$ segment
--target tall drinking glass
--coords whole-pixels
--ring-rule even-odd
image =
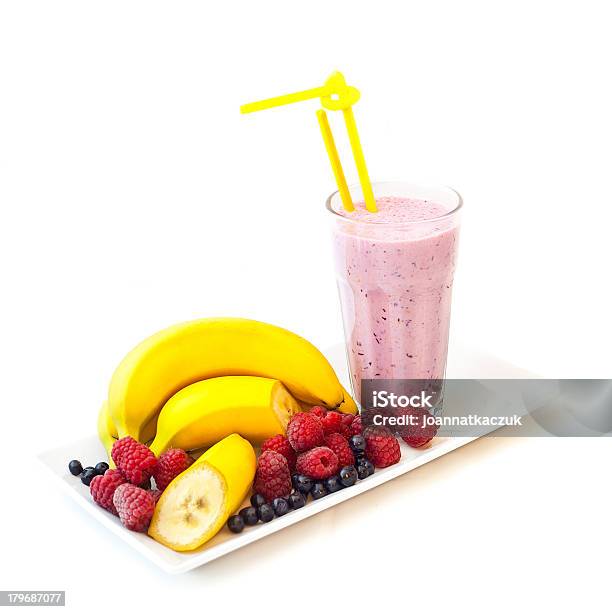
[[[456,261],[462,200],[458,193],[449,188],[398,182],[373,183],[374,193],[379,211],[373,214],[365,210],[360,186],[349,188],[357,209],[353,212],[344,211],[338,191],[328,198],[326,205],[332,220],[334,254],[352,388],[355,398],[362,404],[361,383],[363,379],[410,380],[443,380],[446,366],[453,280]]]

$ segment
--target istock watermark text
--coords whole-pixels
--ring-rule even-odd
[[[383,390],[378,391],[374,391],[372,395],[372,408],[406,408],[410,407],[415,408],[423,408],[430,409],[434,407],[432,403],[433,398],[433,394],[426,394],[424,390],[415,395],[403,395]]]
[[[493,416],[483,416],[474,414],[459,416],[437,416],[431,415],[427,416],[408,414],[397,415],[375,414],[372,418],[373,425],[387,426],[392,428],[399,427],[419,427],[423,429],[432,426],[449,428],[454,427],[489,427],[522,426],[522,415]]]

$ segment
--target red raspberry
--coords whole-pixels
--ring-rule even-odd
[[[168,450],[161,454],[153,470],[153,476],[158,490],[163,491],[175,477],[185,470],[193,463],[193,459],[182,449],[176,448]]]
[[[118,440],[112,445],[111,456],[119,471],[121,472],[128,482],[140,486],[144,485],[150,478],[157,462],[157,459],[151,450],[146,446],[138,442],[133,438],[128,436]]]
[[[398,440],[395,437],[387,428],[379,426],[371,426],[366,428],[363,434],[366,441],[366,447],[365,456],[378,468],[384,468],[399,462],[401,456],[401,452]]]
[[[118,514],[113,502],[113,496],[116,489],[127,481],[118,470],[111,469],[107,469],[104,475],[95,476],[90,483],[90,492],[94,501],[99,505],[114,514]]]
[[[308,412],[313,415],[320,419],[324,418],[327,412],[327,409],[321,406],[313,406]]]
[[[291,492],[292,488],[291,476],[287,461],[284,456],[277,452],[272,450],[267,450],[260,455],[256,472],[254,483],[254,491],[264,496],[269,503],[275,498],[288,496]]]
[[[150,490],[149,493],[152,497],[154,501],[155,505],[157,502],[162,495],[162,491],[155,489],[154,490]]]
[[[324,418],[321,420],[326,437],[331,433],[339,433],[348,440],[351,436],[350,428],[345,424],[344,419],[345,416],[353,416],[351,415],[345,415],[339,412],[333,411],[328,411]]]
[[[343,414],[342,417],[342,424],[350,428],[351,425],[355,418],[355,414]]]
[[[154,512],[155,506],[155,502],[151,493],[132,484],[127,483],[119,486],[115,491],[113,498],[113,502],[117,510],[120,519],[123,525],[128,529],[141,532],[146,531]]]
[[[350,448],[346,438],[341,433],[331,433],[325,437],[325,445],[332,450],[338,459],[338,469],[347,466],[354,465],[355,461],[355,458]]]
[[[338,433],[343,435],[348,440],[352,435],[350,425],[353,421],[353,414],[343,414],[340,412],[334,412],[330,410],[320,422],[323,426],[323,430],[326,436],[332,433]],[[347,424],[345,417],[350,417],[351,419]]]
[[[361,416],[357,414],[353,420],[350,426],[351,437],[353,435],[361,435],[362,433],[362,425]]]
[[[284,456],[291,471],[295,470],[296,454],[286,436],[279,434],[264,441],[261,448],[262,452],[268,450],[272,450],[277,452]]]
[[[426,419],[432,415],[424,408],[407,408],[402,410],[402,414],[413,416],[412,421],[416,423],[415,425],[408,423],[400,428],[398,428],[402,438],[408,445],[414,448],[418,448],[423,446],[430,442],[435,436],[437,432],[437,426],[433,423],[427,421]]]
[[[343,423],[342,423],[339,429],[338,433],[339,433],[347,440],[353,435],[349,426],[347,426]]]
[[[297,456],[296,468],[299,473],[315,479],[322,479],[330,477],[338,471],[339,467],[338,458],[330,448],[319,446]]]
[[[338,433],[342,426],[342,414],[338,412],[334,411],[329,411],[321,421],[325,435],[332,433]]]
[[[320,420],[312,414],[301,412],[293,416],[287,428],[287,436],[290,443],[294,450],[299,453],[320,445],[324,443],[324,434],[323,427]]]

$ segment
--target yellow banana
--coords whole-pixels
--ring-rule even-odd
[[[236,512],[249,492],[256,470],[256,457],[253,448],[249,442],[237,434],[232,434],[219,442],[202,455],[196,462],[172,481],[164,491],[157,503],[148,533],[157,541],[177,551],[193,550],[212,538],[222,527],[231,514]]]
[[[355,402],[349,392],[343,387],[344,399],[343,403],[338,407],[338,411],[347,414],[357,414],[359,410]],[[300,407],[302,411],[308,412],[316,405],[310,403],[297,400]]]
[[[359,410],[354,400],[350,394],[347,390],[343,388],[343,401],[338,408],[339,411],[346,414],[357,414]]]
[[[141,439],[143,426],[157,415],[167,400],[183,387],[204,379],[230,375],[243,375],[260,376],[280,380],[294,397],[307,403],[342,409],[346,400],[348,406],[354,406],[352,400],[347,399],[332,367],[319,350],[303,338],[279,327],[247,319],[216,318],[197,320],[175,325],[148,338],[129,353],[117,368],[110,383],[108,399],[109,410],[120,437],[130,435],[137,439]]]
[[[114,468],[114,462],[112,461],[111,452],[112,446],[116,439],[111,432],[116,431],[116,429],[108,411],[108,406],[107,402],[103,402],[103,403],[98,414],[97,427],[99,438],[103,445],[107,453],[109,466]]]
[[[207,379],[187,386],[171,397],[161,410],[157,423],[157,434],[150,448],[158,456],[170,446],[190,450],[209,447],[232,433],[238,433],[252,443],[261,444],[265,439],[278,434],[284,434],[290,418],[301,409],[296,401],[278,380],[251,376],[226,376]]]
[[[118,438],[117,430],[108,410],[108,404],[105,400],[102,405],[98,414],[97,428],[99,438],[103,445],[107,453],[109,466],[114,468],[115,466],[111,456],[111,450],[114,443]],[[157,419],[155,418],[145,425],[142,434],[142,440],[146,443],[152,441],[156,434],[156,425]]]

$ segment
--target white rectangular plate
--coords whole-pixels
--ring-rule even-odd
[[[367,479],[358,482],[353,486],[315,501],[309,500],[305,507],[291,512],[268,523],[246,528],[241,534],[232,534],[225,527],[206,544],[195,552],[181,553],[170,550],[144,534],[131,532],[122,526],[119,519],[95,504],[91,498],[89,489],[67,471],[68,460],[76,457],[81,459],[84,465],[93,465],[105,457],[105,452],[97,437],[93,436],[40,454],[40,459],[63,484],[66,491],[92,516],[162,569],[174,574],[188,571],[211,561],[373,488],[423,465],[470,442],[476,438],[436,438],[428,448],[420,450],[410,448],[402,442],[402,458],[398,464],[377,471]],[[449,373],[455,372],[455,377],[501,377],[515,374],[518,370],[494,358],[463,349],[455,353],[456,361],[462,367],[452,368],[453,354],[449,358]],[[337,371],[344,371],[344,349],[339,344],[325,352]],[[475,370],[470,372],[464,366],[468,363],[473,364]]]
[[[182,573],[204,564],[353,497],[410,471],[473,440],[475,438],[449,438],[435,439],[430,448],[420,451],[412,449],[402,443],[402,458],[398,464],[377,471],[367,479],[358,482],[353,486],[315,501],[309,498],[307,505],[265,524],[248,527],[240,534],[234,534],[224,528],[206,544],[195,552],[181,553],[170,550],[146,535],[129,531],[122,526],[119,519],[93,502],[88,488],[68,472],[67,463],[72,457],[81,457],[85,465],[94,464],[105,457],[105,452],[97,437],[92,436],[64,446],[44,452],[39,458],[63,484],[65,489],[86,511],[150,560],[169,573]]]

